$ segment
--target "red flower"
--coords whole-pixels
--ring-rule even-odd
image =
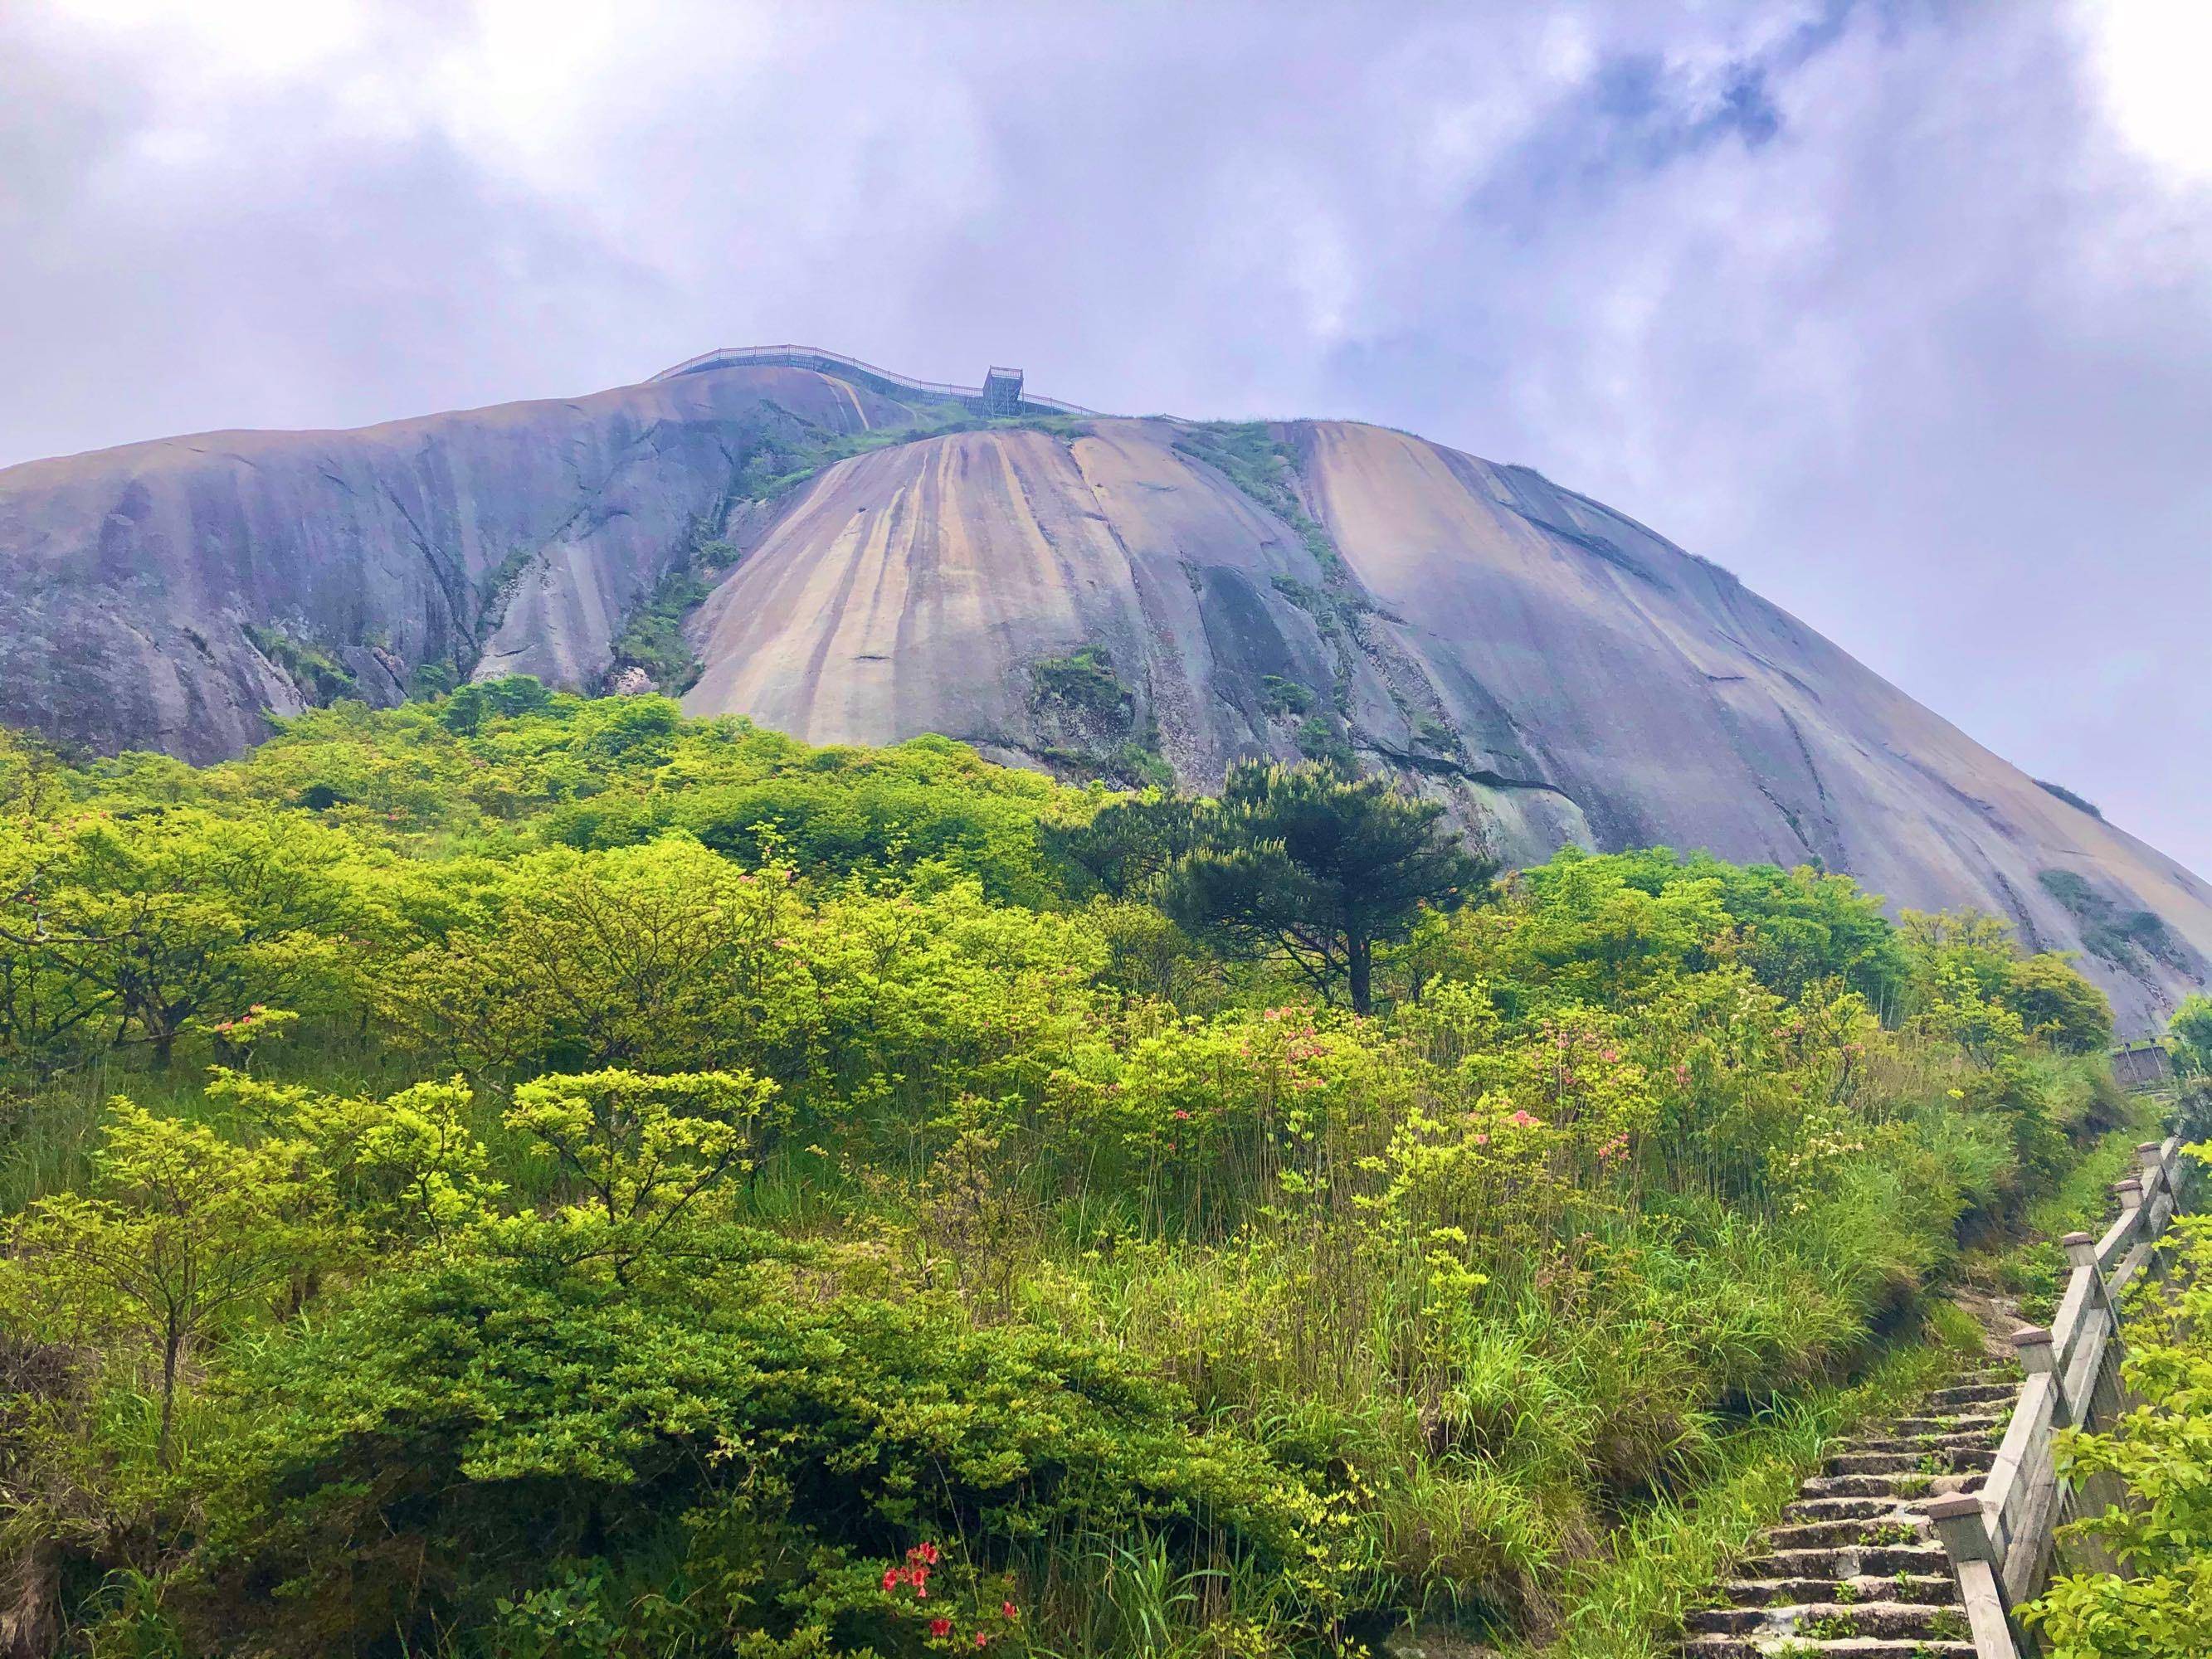
[[[988,1645],[988,1638],[982,1632],[976,1632],[974,1636],[974,1645],[978,1649],[982,1649]]]
[[[1010,1620],[1016,1620],[1018,1616],[1018,1610],[1015,1603],[1010,1600],[1003,1601],[1000,1611],[1003,1617]]]
[[[920,1561],[934,1566],[940,1559],[939,1547],[933,1542],[926,1541],[908,1550],[907,1558],[911,1561]]]
[[[952,1628],[951,1620],[944,1618],[932,1620],[929,1626],[929,1632],[933,1637],[943,1638],[950,1635]]]
[[[887,1593],[894,1590],[902,1579],[903,1576],[899,1569],[894,1567],[886,1570],[883,1577],[882,1588]]]

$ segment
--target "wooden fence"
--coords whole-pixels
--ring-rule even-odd
[[[2072,1267],[2051,1328],[2024,1331],[2014,1339],[2027,1378],[1982,1492],[1936,1499],[1927,1510],[1954,1565],[1978,1659],[2026,1659],[2039,1650],[2011,1617],[2010,1610],[2040,1594],[2051,1577],[2057,1527],[2079,1508],[2100,1513],[2112,1494],[2093,1486],[2076,1494],[2058,1477],[2053,1462],[2054,1436],[2061,1427],[2106,1430],[2129,1405],[2120,1378],[2119,1297],[2126,1288],[2150,1272],[2176,1213],[2181,1154],[2179,1137],[2138,1146],[2139,1175],[2118,1184],[2122,1212],[2100,1239],[2074,1232],[2063,1241]]]

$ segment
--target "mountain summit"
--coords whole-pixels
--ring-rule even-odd
[[[1064,775],[1213,786],[1237,757],[1334,756],[1413,781],[1511,862],[1535,860],[1566,840],[1603,849],[1652,843],[1849,872],[1899,907],[1983,908],[2010,919],[2034,947],[2080,949],[2127,1027],[2141,1028],[2208,973],[2212,890],[2181,866],[1990,753],[1721,569],[1537,473],[1353,422],[1220,424],[1102,416],[1029,393],[1018,371],[994,368],[976,388],[927,384],[810,348],[713,351],[632,387],[332,432],[228,432],[172,439],[0,470],[0,720],[96,750],[147,746],[204,761],[253,744],[277,714],[347,696],[383,705],[465,678],[525,672],[579,690],[661,685],[696,714],[741,714],[814,742],[886,743],[933,731]]]

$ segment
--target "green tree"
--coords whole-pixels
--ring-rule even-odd
[[[0,838],[0,1056],[14,1058],[42,1077],[63,1067],[112,1039],[117,1024],[118,994],[112,980],[88,975],[71,959],[66,921],[60,939],[48,915],[48,874],[40,830],[26,823],[20,833]]]
[[[2169,1020],[2169,1031],[2176,1041],[2185,1069],[2194,1073],[2212,1073],[2212,999],[2198,993],[2185,998]]]
[[[1085,823],[1046,826],[1041,833],[1048,850],[1067,863],[1112,899],[1150,894],[1170,869],[1199,844],[1200,817],[1197,805],[1187,798],[1156,790],[1104,805]]]
[[[2064,955],[2040,951],[2010,964],[1999,999],[2020,1016],[2028,1033],[2063,1053],[2085,1054],[2100,1050],[2111,1043],[2114,1018],[2106,996],[2070,965]]]
[[[194,1019],[240,1014],[255,1002],[305,1010],[336,1000],[346,985],[348,954],[340,940],[360,908],[345,867],[356,854],[349,839],[308,823],[272,816],[234,821],[197,808],[179,808],[127,819],[88,817],[30,834],[9,858],[9,902],[0,921],[0,951],[14,966],[0,974],[27,988],[26,1034],[44,1039],[100,1017],[114,1041],[142,1040],[167,1064],[177,1039]]]
[[[751,1169],[764,1122],[778,1091],[775,1083],[743,1073],[710,1073],[651,1076],[611,1069],[589,1074],[546,1077],[520,1085],[505,1121],[532,1138],[556,1163],[574,1204],[571,1212],[587,1253],[609,1259],[618,1279],[625,1279],[630,1264],[664,1242],[694,1211],[700,1200],[735,1174]]]
[[[505,1186],[488,1176],[489,1153],[467,1121],[475,1097],[464,1078],[416,1084],[381,1099],[334,1095],[300,1085],[271,1083],[218,1066],[208,1087],[210,1097],[228,1102],[269,1133],[303,1142],[310,1148],[349,1220],[377,1243],[450,1241],[489,1216]]]
[[[169,1462],[180,1369],[196,1344],[227,1322],[267,1302],[320,1249],[325,1238],[318,1179],[299,1143],[276,1140],[248,1146],[226,1141],[204,1125],[156,1116],[118,1097],[97,1155],[90,1190],[42,1198],[9,1225],[7,1297],[19,1316],[58,1340],[97,1333],[121,1333],[149,1344],[157,1357],[161,1412],[157,1456]]]
[[[708,1045],[724,997],[725,956],[740,929],[734,920],[745,907],[739,872],[686,836],[675,834],[644,845],[592,855],[557,848],[522,859],[484,880],[466,872],[453,896],[459,923],[381,972],[374,994],[379,1012],[437,1055],[474,1068],[510,1066],[673,1066]]]
[[[1443,807],[1402,794],[1379,779],[1348,779],[1333,768],[1244,763],[1231,768],[1219,799],[1198,809],[1194,848],[1169,868],[1163,890],[1167,909],[1185,925],[1274,951],[1295,965],[1329,1000],[1343,984],[1355,1012],[1370,1012],[1373,948],[1407,934],[1423,906],[1455,907],[1495,866],[1471,854],[1442,823]]]

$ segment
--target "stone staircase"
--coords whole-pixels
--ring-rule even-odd
[[[1806,1659],[1974,1659],[1951,1567],[1923,1510],[1932,1498],[1978,1490],[1990,1466],[2020,1385],[2018,1372],[1990,1361],[1926,1397],[1916,1415],[1893,1422],[1875,1434],[1847,1440],[1835,1450],[1723,1589],[1723,1604],[1688,1614],[1681,1654],[1698,1659],[1747,1659],[1802,1655]]]

